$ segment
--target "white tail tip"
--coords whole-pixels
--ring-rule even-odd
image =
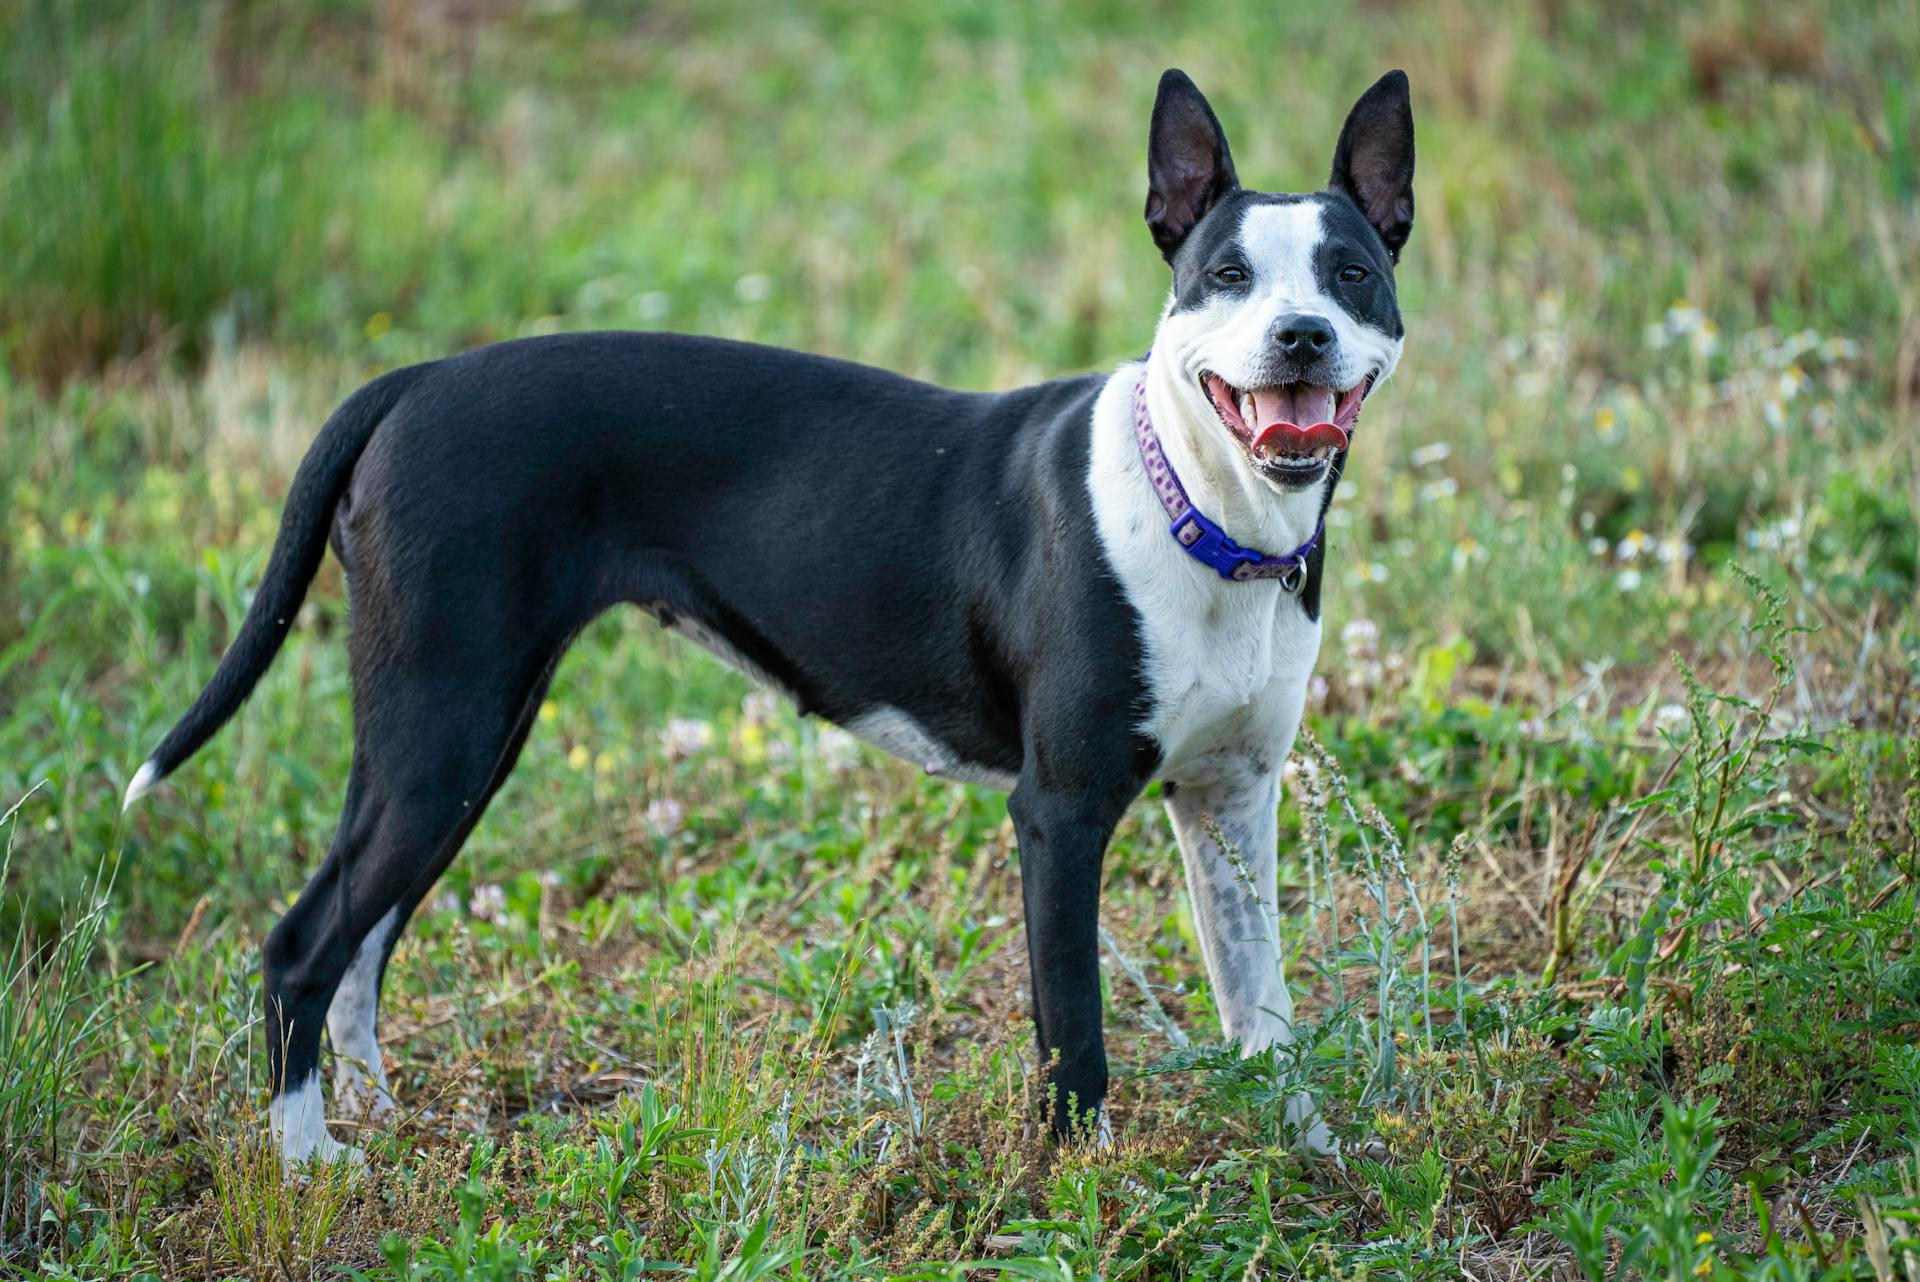
[[[123,813],[148,793],[160,781],[160,776],[153,762],[150,760],[142,764],[126,789],[122,809]]]

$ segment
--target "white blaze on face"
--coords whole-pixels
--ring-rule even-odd
[[[1336,335],[1335,391],[1346,391],[1374,372],[1377,386],[1396,366],[1404,342],[1355,316],[1321,286],[1314,264],[1325,237],[1324,204],[1310,198],[1287,202],[1251,204],[1243,214],[1238,241],[1253,279],[1244,294],[1219,293],[1206,307],[1168,317],[1165,328],[1173,334],[1188,381],[1196,381],[1201,370],[1210,371],[1242,390],[1272,381],[1266,370],[1272,355],[1272,334],[1279,317],[1296,313],[1325,318]],[[1196,385],[1192,393],[1197,403],[1203,399]]]
[[[1243,215],[1239,239],[1253,273],[1254,286],[1240,320],[1247,330],[1246,341],[1256,357],[1270,345],[1272,324],[1281,314],[1298,313],[1330,317],[1339,307],[1321,288],[1315,274],[1314,259],[1325,233],[1320,202],[1304,200],[1285,204],[1253,204]]]
[[[1241,238],[1257,281],[1271,280],[1270,290],[1256,289],[1248,310],[1255,315],[1255,351],[1263,349],[1279,316],[1297,312],[1323,317],[1333,326],[1340,359],[1335,378],[1336,390],[1346,391],[1371,372],[1376,372],[1376,387],[1393,372],[1404,341],[1357,317],[1323,289],[1315,269],[1315,259],[1324,237],[1324,204],[1318,199],[1286,204],[1255,205],[1248,210],[1242,221]]]

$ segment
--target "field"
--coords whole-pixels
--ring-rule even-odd
[[[63,1278],[1171,1278],[1920,1279],[1920,546],[1920,3],[1403,3],[755,4],[354,0],[0,0],[0,1236],[0,1276]],[[125,781],[214,669],[263,567],[291,472],[331,406],[378,371],[501,338],[573,328],[663,328],[782,343],[979,389],[1110,367],[1147,347],[1167,280],[1139,217],[1153,83],[1177,64],[1213,98],[1250,185],[1318,187],[1345,108],[1385,68],[1409,70],[1419,131],[1418,217],[1400,275],[1408,356],[1370,409],[1332,516],[1325,645],[1282,816],[1282,939],[1303,1012],[1299,1047],[1243,1059],[1222,1043],[1168,825],[1152,796],[1136,805],[1105,861],[1104,974],[1115,1144],[1058,1147],[1037,1131],[1018,856],[1000,795],[924,777],[791,710],[632,612],[599,620],[568,655],[517,771],[401,946],[388,976],[381,1037],[404,1117],[358,1136],[371,1165],[284,1180],[266,1145],[258,944],[331,840],[350,743],[343,584],[329,561],[273,670],[233,725],[127,817]],[[1290,1153],[1280,1115],[1291,1082],[1305,1081],[1345,1142],[1340,1165]]]

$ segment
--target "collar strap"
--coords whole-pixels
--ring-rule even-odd
[[[1307,559],[1324,533],[1324,514],[1309,539],[1290,552],[1277,557],[1239,545],[1227,537],[1219,525],[1195,508],[1160,444],[1148,413],[1145,394],[1146,368],[1144,361],[1133,395],[1136,438],[1146,474],[1170,519],[1169,532],[1188,555],[1213,569],[1227,581],[1278,580],[1286,592],[1296,595],[1305,584]]]

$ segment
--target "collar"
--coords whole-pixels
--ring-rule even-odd
[[[1227,581],[1278,580],[1286,593],[1298,594],[1305,585],[1307,560],[1324,533],[1324,514],[1307,540],[1292,551],[1278,557],[1239,545],[1227,537],[1219,525],[1195,508],[1166,456],[1150,420],[1145,399],[1146,365],[1144,361],[1133,394],[1134,420],[1137,443],[1148,478],[1171,520],[1168,531],[1187,554],[1213,569]]]

